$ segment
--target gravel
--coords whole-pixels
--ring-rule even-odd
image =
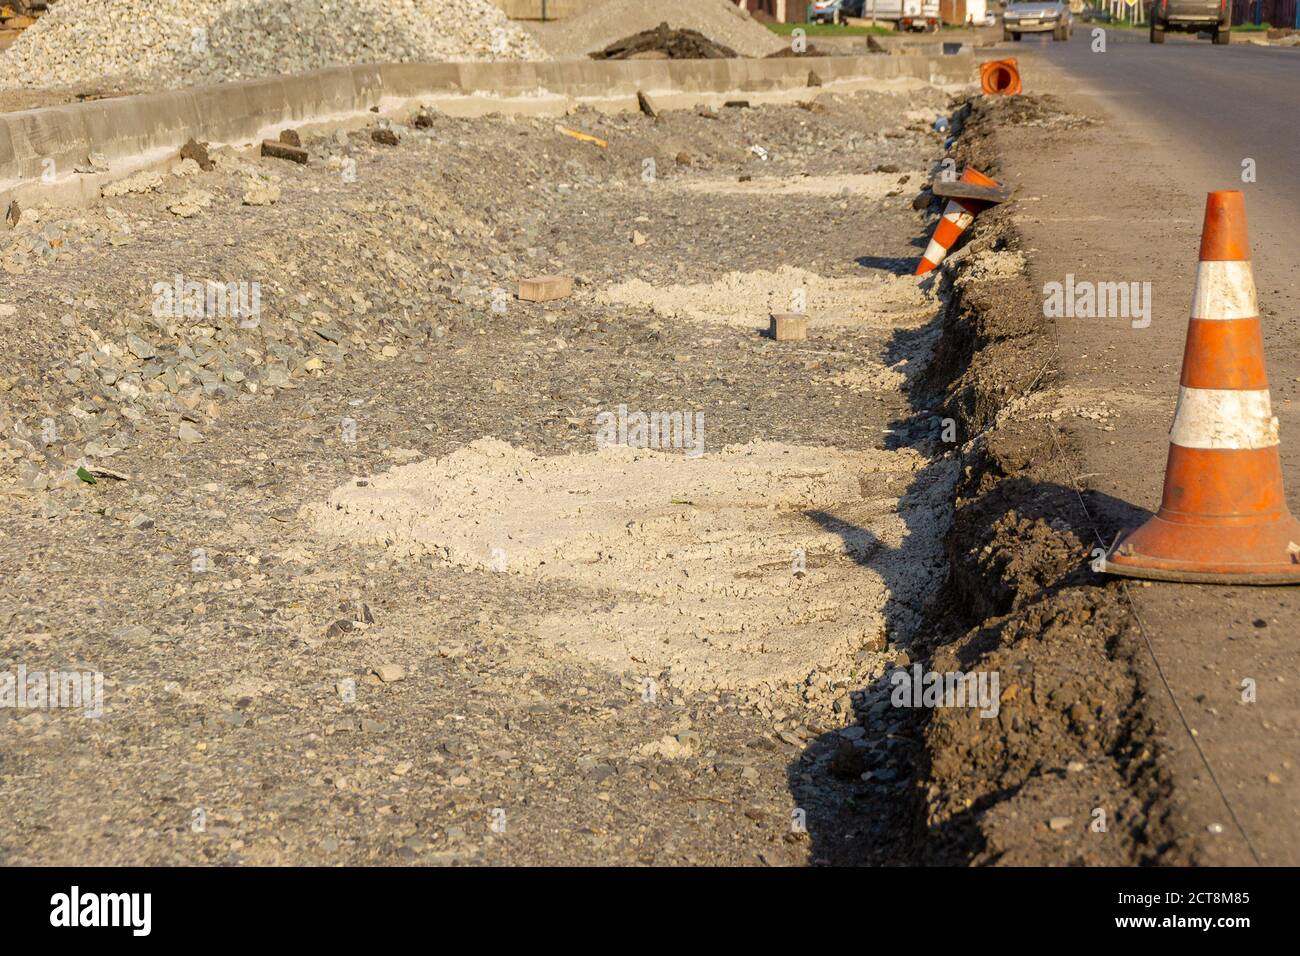
[[[194,0],[62,0],[0,55],[0,88],[36,88],[75,85],[190,85],[300,72],[347,63],[547,58],[529,34],[507,19],[490,0],[386,0],[377,4],[348,0],[224,0],[214,3]]]
[[[383,548],[318,537],[301,514],[350,480],[374,480],[401,464],[444,458],[488,435],[547,457],[591,454],[599,408],[704,410],[709,448],[758,440],[853,452],[895,441],[910,409],[900,392],[862,393],[833,383],[869,358],[892,361],[914,329],[842,329],[780,346],[750,330],[598,302],[595,292],[635,277],[662,286],[713,281],[719,272],[799,266],[832,279],[908,266],[924,226],[905,196],[709,197],[682,186],[758,173],[798,179],[930,166],[942,139],[906,113],[943,109],[945,94],[919,90],[842,96],[822,90],[817,111],[792,105],[646,116],[577,110],[565,121],[608,142],[607,150],[556,133],[553,117],[450,118],[426,109],[393,126],[399,145],[379,145],[368,130],[301,132],[307,165],[218,148],[128,190],[75,209],[28,203],[16,227],[0,234],[0,674],[66,665],[103,673],[105,716],[0,707],[1,864],[757,864],[906,862],[912,853],[911,730],[882,687],[885,634],[867,633],[851,681],[829,675],[737,693],[696,690],[640,664],[625,675],[556,645],[540,624],[557,616],[608,614],[618,592],[538,577],[396,559]],[[513,298],[520,277],[571,275],[573,296],[543,304]],[[854,753],[829,768],[842,728],[877,706]],[[772,565],[735,582],[786,581],[792,555],[773,545]],[[213,199],[189,218],[168,207],[200,188]],[[806,580],[851,573],[808,553]],[[867,488],[886,511],[912,481]],[[245,206],[242,196],[258,183],[277,187],[275,203]],[[208,281],[251,288],[211,302]],[[257,321],[242,318],[256,282]],[[696,506],[665,504],[683,521]]]
[[[659,0],[653,4],[640,0],[607,0],[572,18],[551,24],[538,24],[529,26],[548,52],[557,59],[579,58],[639,32],[652,29],[665,22],[672,28],[696,30],[713,41],[727,47],[746,57],[765,57],[784,48],[787,42],[768,30],[728,0]]]

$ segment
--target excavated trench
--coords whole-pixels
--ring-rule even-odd
[[[1089,558],[1098,541],[1073,477],[1081,472],[1076,452],[1052,424],[1058,374],[1054,336],[1025,267],[1010,205],[983,212],[946,269],[942,335],[930,366],[914,388],[914,400],[956,425],[960,469],[945,547],[951,570],[948,586],[908,655],[930,671],[997,674],[1000,706],[992,719],[967,706],[919,710],[914,731],[921,744],[915,771],[914,862],[938,864],[1072,864],[1113,865],[1179,862],[1189,853],[1170,822],[1174,798],[1153,737],[1149,697],[1134,663],[1140,639],[1121,589],[1090,570]],[[1000,168],[988,132],[998,124],[1031,121],[1057,109],[1048,97],[974,101],[953,154],[960,168],[971,165],[996,178]]]

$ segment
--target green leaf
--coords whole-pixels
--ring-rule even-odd
[[[93,485],[97,483],[97,479],[83,466],[79,466],[76,473],[78,478],[87,483]]]

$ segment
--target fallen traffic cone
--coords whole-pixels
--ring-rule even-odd
[[[980,68],[980,79],[982,92],[988,95],[1019,95],[1022,91],[1022,85],[1018,67],[1018,62],[1014,57],[986,62]]]
[[[942,262],[958,239],[972,223],[976,214],[989,206],[987,202],[966,198],[952,198],[948,203],[923,256],[917,266],[914,275],[923,275],[933,270]],[[1000,184],[970,167],[966,167],[959,181],[982,186],[996,187]]]
[[[1176,410],[1171,431],[1163,495],[1159,512],[1138,529],[1121,533],[1105,558],[1104,570],[1116,575],[1186,582],[1257,584],[1300,584],[1300,523],[1289,512],[1284,495],[1279,453],[1278,420],[1272,415],[1248,244],[1243,194],[1237,190],[1209,193]]]

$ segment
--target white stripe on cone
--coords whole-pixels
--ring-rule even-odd
[[[958,229],[964,232],[969,227],[973,221],[974,215],[965,208],[954,201],[950,201],[949,205],[945,210],[943,217],[957,225]]]
[[[1193,319],[1225,320],[1253,318],[1259,316],[1251,263],[1247,261],[1201,261],[1197,270],[1191,315]]]
[[[1272,416],[1269,390],[1246,390],[1208,389],[1181,387],[1170,438],[1171,443],[1187,448],[1244,450],[1264,448],[1279,444],[1279,420]]]
[[[933,238],[929,243],[923,256],[923,259],[936,266],[942,262],[946,256],[948,250],[937,242]]]
[[[954,200],[950,200],[941,218],[949,221],[955,224],[959,231],[958,236],[970,226],[974,219],[974,215]],[[928,243],[923,259],[936,267],[944,261],[949,249],[941,244],[933,237]],[[939,228],[936,226],[935,233],[936,236]]]

